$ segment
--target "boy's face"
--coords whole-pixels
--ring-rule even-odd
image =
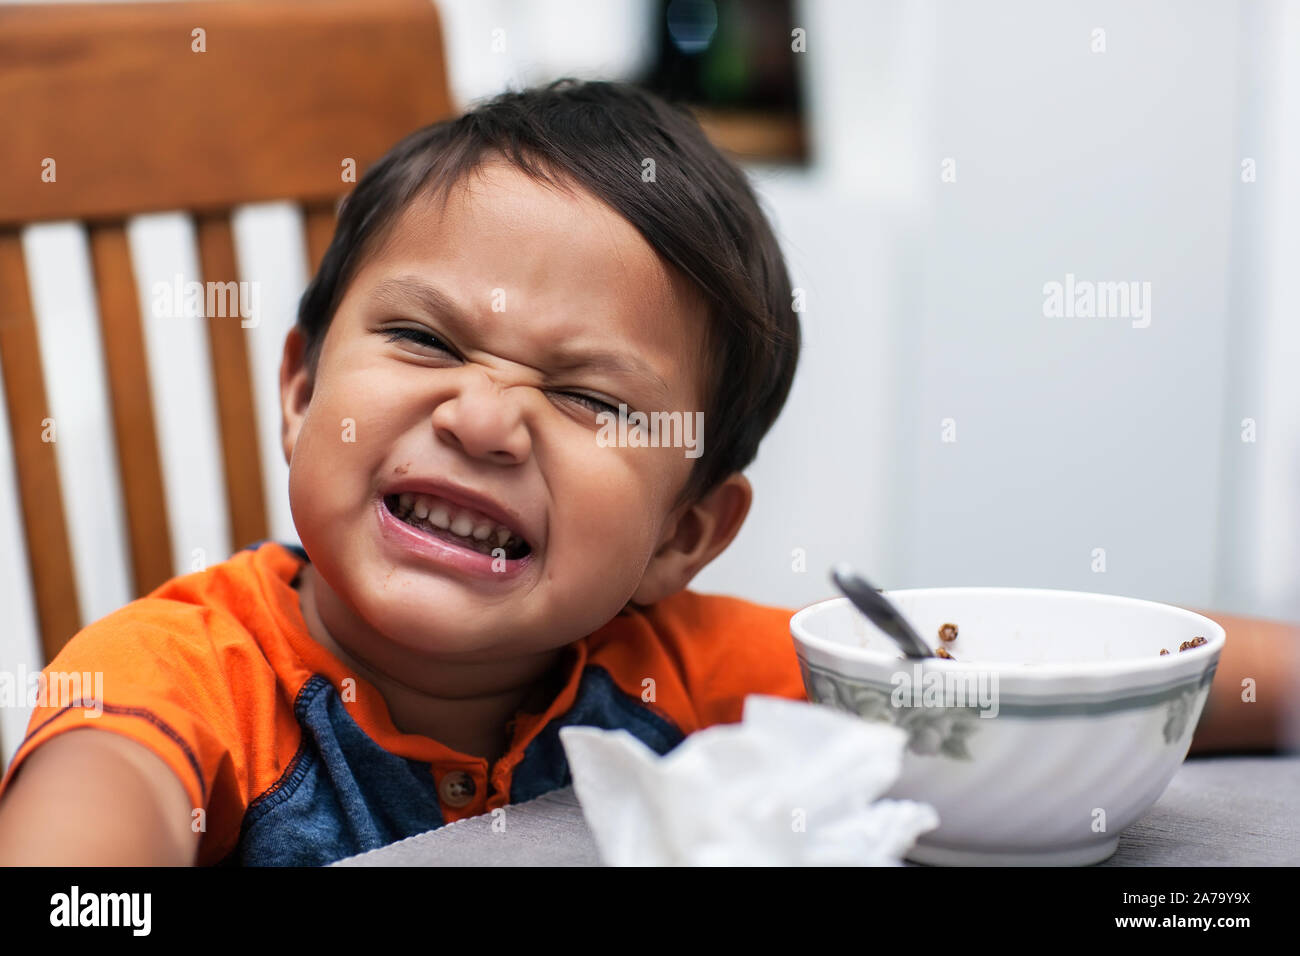
[[[490,163],[453,188],[444,211],[422,199],[407,209],[385,243],[356,272],[327,331],[313,384],[297,362],[292,333],[282,374],[291,506],[297,530],[321,581],[369,628],[409,650],[481,660],[556,647],[594,631],[632,599],[646,604],[680,587],[733,537],[748,507],[748,488],[737,475],[721,504],[672,508],[694,462],[681,448],[601,447],[597,409],[571,392],[638,411],[693,411],[702,408],[702,357],[707,304],[685,278],[663,263],[632,225],[585,192],[554,192],[504,163]],[[492,558],[452,544],[422,543],[386,509],[385,496],[419,479],[451,483],[498,504],[532,552],[493,571]],[[437,289],[458,314],[427,308],[420,286]],[[395,329],[417,330],[442,345],[391,336]],[[598,351],[613,356],[613,363],[590,364],[583,354]]]

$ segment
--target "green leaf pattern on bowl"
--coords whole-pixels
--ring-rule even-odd
[[[1164,741],[1168,744],[1176,743],[1181,738],[1186,729],[1200,689],[1196,687],[1192,687],[1170,700],[1166,706],[1166,718],[1163,728]]]
[[[803,660],[799,660],[806,686],[812,690],[811,698],[815,701],[869,720],[893,724],[908,734],[907,750],[919,756],[935,756],[957,760],[972,760],[966,743],[979,727],[979,712],[977,708],[894,707],[890,691],[842,681],[827,673],[810,671]]]

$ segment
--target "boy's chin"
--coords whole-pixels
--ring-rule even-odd
[[[441,580],[435,575],[413,575],[411,584],[399,583],[400,570],[383,587],[369,591],[366,617],[373,628],[395,644],[423,654],[483,654],[483,660],[549,650],[594,632],[614,618],[626,604],[624,592],[612,592],[607,581],[592,582],[589,591],[555,589],[556,580],[548,580],[546,594],[533,589],[505,590],[490,598],[456,580]]]
[[[378,621],[375,628],[388,642],[420,656],[448,659],[463,663],[490,662],[517,657],[530,652],[540,652],[550,648],[531,646],[544,639],[537,633],[539,629],[506,617],[502,618],[453,606],[436,615],[425,612],[392,612]],[[530,646],[521,646],[526,639]]]

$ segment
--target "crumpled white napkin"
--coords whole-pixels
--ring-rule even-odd
[[[938,815],[930,804],[904,800],[876,800],[898,779],[907,735],[898,728],[809,703],[758,694],[746,696],[741,723],[717,725],[692,734],[662,758],[627,731],[573,726],[560,731],[577,795],[604,862],[611,865],[898,865],[918,835],[938,827]]]

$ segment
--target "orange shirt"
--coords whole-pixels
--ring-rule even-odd
[[[697,729],[741,720],[743,700],[749,692],[807,699],[788,627],[792,611],[685,590],[643,612],[632,610],[565,648],[563,687],[542,713],[517,712],[508,751],[495,762],[457,752],[433,739],[396,730],[382,696],[309,636],[292,582],[306,558],[301,549],[266,540],[204,571],[180,576],[78,632],[45,670],[47,674],[90,673],[85,692],[103,686],[99,702],[47,700],[34,710],[25,738],[0,785],[0,800],[23,759],[49,738],[77,727],[96,727],[129,736],[159,755],[181,779],[203,828],[199,864],[320,865],[568,785],[572,781],[557,731],[568,724],[627,730],[661,755]]]

